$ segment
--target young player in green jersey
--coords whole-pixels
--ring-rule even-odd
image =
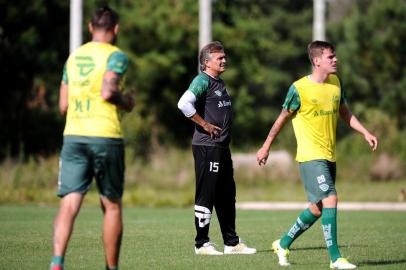
[[[339,116],[352,128],[362,134],[374,152],[378,144],[377,138],[369,132],[351,112],[346,102],[345,95],[338,78],[335,74],[337,69],[337,59],[334,46],[327,42],[321,41],[314,41],[308,45],[308,52],[312,67],[312,73],[293,83],[288,92],[282,111],[270,130],[269,134],[263,145],[257,152],[257,160],[260,165],[264,165],[267,160],[271,146],[285,123],[291,118],[297,142],[297,152],[296,159],[299,163],[300,173],[310,203],[308,208],[301,213],[294,224],[282,238],[273,242],[272,249],[277,254],[280,266],[289,266],[288,258],[290,246],[303,232],[311,226],[321,217],[322,228],[330,259],[330,268],[341,269],[353,269],[357,266],[349,262],[340,253],[337,241],[337,203],[338,199],[335,187],[336,173],[336,132],[337,120]]]

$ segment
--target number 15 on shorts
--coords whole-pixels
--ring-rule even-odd
[[[219,162],[210,162],[210,166],[209,171],[214,172],[216,172],[217,173],[219,169]]]

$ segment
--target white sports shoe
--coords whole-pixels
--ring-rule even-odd
[[[333,269],[355,269],[357,266],[353,264],[352,264],[345,258],[338,258],[334,263],[330,261],[330,268]]]
[[[272,251],[276,254],[277,254],[280,267],[281,266],[288,266],[291,264],[288,262],[289,250],[287,249],[283,249],[280,245],[280,239],[276,240],[272,243]]]
[[[239,239],[239,243],[237,245],[233,246],[229,246],[225,245],[224,250],[224,254],[255,254],[257,249],[248,247],[241,239]]]
[[[198,248],[195,247],[195,254],[198,255],[223,255],[223,253],[216,250],[214,246],[211,242],[205,242],[202,247]]]

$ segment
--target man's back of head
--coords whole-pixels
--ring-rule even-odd
[[[119,17],[118,13],[114,11],[114,10],[107,6],[104,6],[98,9],[97,9],[92,18],[90,23],[94,30],[99,31],[97,30],[112,31],[119,22]]]

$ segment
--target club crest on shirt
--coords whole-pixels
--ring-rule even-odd
[[[216,89],[215,94],[220,97],[222,96],[222,92],[218,90],[217,91]]]

